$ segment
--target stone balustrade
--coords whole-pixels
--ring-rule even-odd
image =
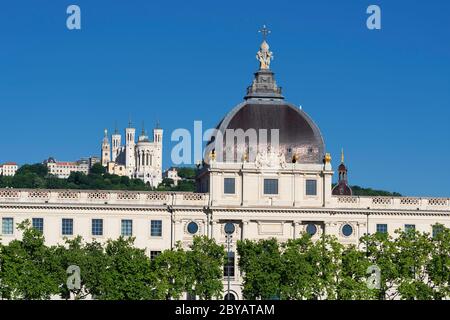
[[[10,203],[63,204],[76,204],[131,205],[166,206],[170,205],[175,206],[208,206],[209,198],[208,193],[172,192],[125,191],[101,190],[57,190],[35,189],[0,189],[0,204]],[[404,197],[377,197],[355,196],[332,196],[328,208],[333,209],[359,209],[363,210],[370,209],[409,210],[438,211],[445,211],[450,214],[450,198],[426,198]],[[302,208],[301,204],[298,208]]]
[[[332,196],[330,206],[334,208],[363,209],[380,209],[403,210],[413,210],[436,211],[446,211],[450,213],[450,198],[430,198],[408,197],[377,197],[355,196]]]
[[[0,204],[5,203],[10,203],[73,204],[135,205],[164,206],[170,205],[187,206],[204,206],[208,205],[208,194],[183,192],[159,192],[137,191],[122,191],[100,190],[56,190],[34,189],[0,189]]]

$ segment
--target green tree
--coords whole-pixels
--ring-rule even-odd
[[[95,175],[102,175],[106,173],[106,168],[100,163],[96,163],[90,168],[89,173]]]
[[[425,300],[429,300],[433,298],[433,291],[432,287],[428,286],[426,282],[427,276],[426,265],[430,258],[430,254],[433,248],[433,244],[429,237],[429,234],[411,230],[404,231],[396,230],[397,236],[394,241],[394,245],[396,246],[395,257],[396,266],[398,270],[398,277],[396,281],[397,286],[396,290],[402,299],[410,300],[414,299]]]
[[[178,167],[177,170],[178,176],[183,179],[195,179],[196,173],[196,169],[193,167]]]
[[[436,226],[440,227],[441,231],[434,237],[429,238],[432,246],[429,258],[425,265],[426,272],[428,276],[428,285],[433,289],[433,299],[448,299],[450,295],[450,229],[445,227],[441,224],[437,224]]]
[[[351,186],[353,193],[353,195],[358,196],[382,196],[395,197],[399,197],[403,196],[400,193],[396,192],[391,192],[383,190],[378,190],[370,188],[365,188],[355,185],[356,186]]]
[[[360,300],[377,299],[377,293],[374,289],[369,289],[367,285],[367,279],[368,277],[367,270],[371,263],[367,257],[365,252],[359,249],[354,245],[345,247],[342,253],[342,259],[337,290],[336,298],[340,300]]]
[[[311,238],[308,234],[304,234],[299,238],[294,240],[290,239],[286,243],[282,245],[281,266],[280,283],[281,299],[298,300],[309,299],[313,299],[313,289],[316,284],[317,286],[316,268],[312,261],[310,251],[312,244]],[[275,250],[274,255],[275,259],[277,254]]]
[[[30,173],[35,174],[40,177],[46,177],[48,174],[48,169],[46,165],[39,163],[35,163],[37,164],[27,164],[23,165],[17,170],[15,175],[19,175],[19,176],[23,175],[30,174]]]
[[[394,289],[397,283],[397,280],[399,276],[399,269],[397,266],[396,258],[398,254],[398,248],[391,236],[386,233],[377,233],[365,235],[360,239],[365,248],[367,256],[372,265],[376,265],[381,271],[381,285],[380,289],[376,289],[376,293],[379,300],[383,300],[387,299],[390,300],[398,297],[398,292]]]
[[[155,287],[156,287],[155,297],[159,299],[179,299],[186,290],[187,276],[187,258],[186,251],[182,249],[181,244],[177,243],[176,247],[171,250],[165,250],[152,261],[152,272],[154,273],[157,280]]]
[[[106,265],[104,276],[100,277],[99,290],[95,298],[106,300],[142,300],[153,299],[155,294],[156,282],[155,276],[151,271],[150,259],[145,254],[145,250],[139,249],[134,247],[134,238],[126,238],[120,237],[116,240],[108,240],[105,247]]]
[[[106,277],[107,267],[107,260],[102,245],[96,241],[84,244],[81,237],[79,236],[73,239],[67,239],[65,245],[60,245],[53,250],[54,257],[58,260],[60,281],[60,294],[62,298],[73,298],[77,300],[86,298],[89,295],[95,298],[101,294],[103,281]],[[77,265],[80,269],[80,273],[81,285],[79,289],[76,288],[71,290],[68,289],[66,283],[68,275],[66,273],[67,268],[72,265]]]
[[[58,294],[58,287],[59,283],[57,273],[57,268],[52,259],[51,251],[44,244],[45,239],[41,233],[30,226],[30,221],[26,220],[18,225],[17,229],[22,232],[22,240],[13,240],[7,245],[0,246],[1,251],[0,256],[0,294],[2,298],[11,299],[25,299],[29,300],[36,299],[48,299],[53,295]]]
[[[276,297],[280,297],[280,291],[283,273],[283,266],[281,258],[280,246],[276,238],[260,240],[257,242],[246,239],[237,243],[237,251],[239,255],[239,265],[240,269],[243,274],[243,295],[245,299],[270,299]]]
[[[186,253],[186,270],[187,276],[186,287],[186,291],[193,296],[197,296],[201,299],[210,299],[214,297],[220,298],[223,291],[223,268],[225,263],[226,253],[223,245],[218,245],[213,238],[211,239],[205,236],[195,236],[189,250]]]

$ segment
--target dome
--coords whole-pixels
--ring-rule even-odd
[[[247,137],[244,143],[236,140],[232,148],[239,150],[245,148],[247,153],[256,148],[260,151],[272,142],[271,130],[278,129],[279,145],[280,152],[285,156],[286,162],[290,163],[295,155],[300,163],[322,163],[324,155],[324,144],[322,136],[319,129],[306,113],[294,105],[282,100],[249,99],[238,105],[227,114],[219,124],[216,129],[223,134],[224,149],[231,147],[226,144],[228,129],[236,130],[241,129],[245,132],[250,129],[254,129],[256,133],[258,146],[252,145]],[[225,161],[230,161],[224,156]],[[232,159],[238,161],[241,159]],[[267,131],[267,139],[265,134]]]
[[[220,162],[231,162],[252,161],[263,158],[276,156],[278,160],[288,163],[294,162],[305,163],[323,163],[324,157],[324,142],[319,129],[309,116],[297,106],[285,101],[282,92],[282,88],[277,85],[274,74],[270,69],[270,61],[273,57],[272,53],[268,51],[268,44],[264,39],[256,56],[260,63],[260,69],[254,73],[253,83],[248,87],[244,101],[232,109],[222,120],[216,128],[217,130],[207,145],[207,154],[213,151]]]

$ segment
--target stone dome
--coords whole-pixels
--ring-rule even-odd
[[[249,139],[245,140],[244,145],[236,140],[231,148],[240,149],[245,148],[248,154],[250,148],[255,148],[264,149],[266,140],[270,146],[272,130],[278,129],[279,150],[284,156],[287,163],[293,162],[294,157],[298,159],[297,162],[302,163],[322,163],[324,155],[324,144],[322,136],[317,126],[306,113],[294,105],[281,100],[249,99],[238,105],[227,114],[219,124],[216,129],[223,134],[224,148],[231,147],[226,144],[227,130],[229,129],[236,130],[241,129],[245,132],[250,129],[254,129],[257,135],[258,146],[249,145]],[[267,133],[267,140],[265,134],[261,129],[265,129]],[[238,161],[241,159],[233,159]],[[228,161],[231,159],[224,159]]]
[[[284,156],[286,163],[296,162],[303,163],[323,163],[325,147],[323,139],[319,129],[309,116],[298,107],[284,100],[281,88],[276,85],[274,74],[270,69],[260,69],[255,73],[252,85],[247,88],[247,93],[244,101],[235,107],[224,117],[216,128],[221,135],[215,134],[208,144],[207,151],[215,150],[217,157],[222,156],[217,143],[222,140],[221,148],[224,156],[220,161],[229,162],[240,162],[245,159],[245,155],[263,152],[264,148],[270,152],[274,141],[278,140],[279,152]],[[240,129],[244,132],[253,129],[256,134],[257,141],[250,141],[250,136],[246,135],[240,140],[236,138],[227,140],[227,134],[233,129],[235,133]],[[227,157],[227,150],[235,150],[232,159],[229,152]],[[273,130],[278,130],[278,139],[276,139],[276,134]],[[241,158],[239,154],[245,154]]]

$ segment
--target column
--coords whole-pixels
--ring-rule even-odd
[[[299,221],[293,221],[293,239],[296,239],[297,237],[297,235],[300,229],[299,230],[299,225],[302,223]]]
[[[217,224],[217,223],[212,217],[211,215],[210,230],[210,236],[213,240],[214,238],[214,230]]]
[[[247,220],[243,220],[241,224],[242,231],[241,234],[241,238],[242,236],[241,240],[245,240],[247,237],[249,221]]]

